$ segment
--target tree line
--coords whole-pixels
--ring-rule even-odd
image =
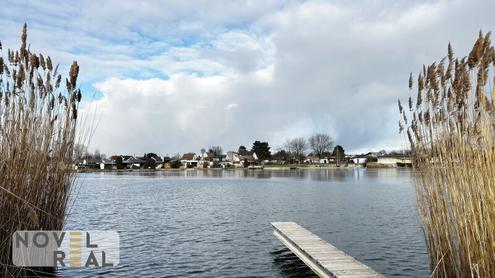
[[[322,158],[333,155],[337,161],[343,161],[345,154],[343,147],[339,145],[334,146],[334,140],[329,134],[318,133],[308,137],[310,138],[298,137],[289,139],[284,143],[282,147],[277,149],[277,151],[272,154],[271,149],[268,142],[255,141],[249,151],[244,145],[240,146],[237,151],[240,155],[245,155],[251,152],[255,152],[259,160],[299,161],[299,162],[303,161],[308,152],[317,158]]]
[[[271,147],[268,142],[258,140],[254,141],[250,149],[243,145],[239,146],[237,150],[239,155],[246,155],[255,153],[259,160],[274,160],[283,161],[302,162],[306,156],[310,154],[317,158],[324,158],[333,155],[337,162],[342,161],[345,155],[343,147],[339,145],[334,146],[334,140],[329,134],[317,133],[307,138],[301,137],[297,137],[286,140],[282,147],[278,148],[273,154],[271,151]],[[77,144],[74,149],[75,157],[81,159],[96,160],[100,160],[107,157],[97,150],[92,154],[88,153],[86,147]],[[206,153],[215,156],[220,156],[224,153],[222,146],[211,146],[207,149],[203,148],[200,151],[202,157]],[[176,160],[180,159],[180,155],[177,154],[170,158]],[[153,153],[143,155],[143,158],[147,158],[151,154],[156,155]],[[115,155],[110,158],[113,159]]]

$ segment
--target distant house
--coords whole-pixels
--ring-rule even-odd
[[[197,167],[198,163],[198,161],[195,157],[195,153],[186,153],[184,154],[183,154],[180,160],[181,164],[186,168],[190,168]]]
[[[117,169],[116,161],[109,159],[102,159],[102,161],[100,163],[100,169],[103,170],[110,170]]]
[[[403,157],[398,159],[397,162],[397,166],[400,167],[412,167],[413,165],[411,157],[407,156],[403,156]]]
[[[228,153],[227,151],[226,159],[228,162],[235,163],[239,163],[240,161],[240,156],[238,152],[230,151]]]
[[[203,155],[203,159],[207,161],[213,161],[222,162],[227,160],[227,155],[223,154],[217,154],[209,152],[207,152]]]
[[[241,156],[240,159],[240,166],[242,167],[246,167],[258,164],[258,158],[255,152],[249,152],[246,154]]]
[[[206,152],[201,155],[199,160],[198,163],[198,167],[201,168],[208,168],[212,160],[211,156],[210,158],[207,152]]]
[[[304,163],[319,164],[326,164],[330,163],[329,155],[324,154],[322,157],[318,157],[317,155],[314,155],[311,153],[304,159]]]
[[[132,156],[125,155],[123,156],[122,157],[122,164],[127,168],[142,168],[146,162],[144,159],[139,158]]]
[[[130,161],[131,157],[132,158],[134,157],[130,155],[122,155],[121,158],[123,167],[126,168],[131,168],[132,166],[131,162]]]
[[[397,158],[396,157],[388,156],[380,156],[382,157],[377,157],[377,163],[381,164],[390,165],[396,166],[397,160]]]
[[[80,160],[75,166],[76,169],[99,169],[100,167],[101,158],[97,158],[89,156],[86,156]]]
[[[165,162],[163,158],[153,153],[149,153],[151,154],[146,154],[144,158],[146,161],[146,165],[144,165],[148,168],[160,169],[164,167]]]
[[[396,154],[388,154],[390,155],[385,155],[377,157],[377,163],[380,164],[384,165],[388,165],[392,167],[401,166],[411,166],[412,162],[409,156],[402,155]]]
[[[365,164],[367,161],[367,156],[365,155],[355,155],[355,156],[351,158],[352,162],[356,164]]]
[[[304,163],[319,163],[320,161],[320,159],[316,156],[312,154],[310,154],[304,159]]]
[[[155,162],[156,165],[161,164],[165,163],[164,162],[163,158],[158,156],[155,156],[150,158]]]
[[[325,157],[326,158],[320,158],[319,161],[320,164],[328,164],[329,163],[329,159]]]
[[[224,166],[227,166],[240,167],[240,162],[241,162],[239,153],[234,151],[228,151],[225,158]]]
[[[229,153],[225,154],[216,154],[212,152],[205,152],[201,157],[199,163],[200,167],[207,168],[224,168],[228,166],[233,164],[234,162],[230,161],[229,157]],[[233,153],[230,157],[234,157]]]
[[[164,156],[163,158],[162,156],[162,162],[163,160],[162,166],[165,169],[170,169],[171,167],[171,163],[172,159],[168,156]],[[159,169],[162,168],[157,166],[157,169]]]

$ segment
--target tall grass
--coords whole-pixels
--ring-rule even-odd
[[[67,204],[74,178],[73,172],[69,168],[71,163],[78,113],[78,104],[81,98],[81,92],[76,86],[79,68],[75,61],[72,65],[67,79],[62,82],[62,77],[50,57],[31,52],[27,44],[26,24],[22,30],[21,47],[17,50],[8,49],[6,53],[0,48],[0,275],[5,277],[26,275],[28,270],[12,266],[11,257],[11,235],[17,230],[59,230],[63,228],[67,209]]]
[[[449,43],[447,56],[440,61],[423,67],[415,81],[411,75],[409,82],[410,96],[405,108],[399,100],[399,110],[402,118],[398,125],[401,131],[405,130],[412,149],[414,162],[419,173],[416,184],[419,209],[423,221],[425,235],[430,257],[430,265],[433,277],[495,277],[495,122],[494,81],[495,52],[490,39],[490,33],[486,34],[480,33],[468,57],[456,58]]]

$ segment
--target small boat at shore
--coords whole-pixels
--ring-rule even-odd
[[[263,170],[264,168],[264,166],[262,165],[251,165],[247,167],[249,170]]]

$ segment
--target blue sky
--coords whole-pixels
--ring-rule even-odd
[[[277,0],[257,1],[170,1],[20,1],[0,0],[0,39],[5,47],[18,47],[22,23],[28,23],[28,37],[33,51],[50,54],[65,72],[74,59],[80,63],[80,84],[84,93],[84,111],[87,119],[96,119],[97,127],[91,139],[90,149],[98,149],[106,154],[156,152],[161,154],[191,151],[196,152],[211,145],[222,145],[225,150],[236,149],[240,144],[250,146],[254,140],[266,140],[276,149],[291,137],[308,136],[316,132],[328,133],[348,151],[356,151],[406,148],[405,139],[397,134],[398,115],[395,105],[398,97],[407,98],[407,80],[410,72],[417,72],[422,65],[440,59],[445,55],[447,42],[452,41],[457,55],[466,55],[479,30],[493,30],[495,23],[492,18],[495,3],[489,0],[415,1],[380,0],[376,1],[281,1]]]

